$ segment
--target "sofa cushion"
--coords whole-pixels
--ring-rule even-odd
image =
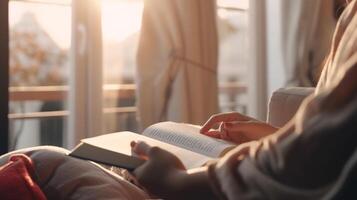
[[[293,87],[289,88],[282,88],[274,92],[271,98],[270,98],[268,114],[268,123],[272,124],[273,126],[280,127],[284,126],[290,119],[292,119],[298,109],[305,98],[314,92],[314,88],[298,87]]]
[[[28,155],[34,161],[34,178],[37,183],[42,189],[48,199],[54,200],[61,199],[72,199],[89,200],[102,199],[106,200],[117,199],[144,199],[148,197],[145,192],[121,177],[111,172],[92,162],[87,161],[74,158],[66,155],[68,151],[64,149],[56,147],[43,146],[41,147],[37,147],[15,151],[0,157],[0,165],[6,163],[9,157],[14,154],[21,153]]]
[[[30,158],[23,154],[18,154],[11,156],[6,164],[0,167],[0,189],[1,199],[4,200],[22,199],[23,200],[46,200],[45,196],[37,184],[33,181],[32,177],[34,169],[33,163]]]

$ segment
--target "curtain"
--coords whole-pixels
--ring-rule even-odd
[[[307,86],[315,86],[318,80],[318,75],[321,69],[320,69],[328,53],[330,46],[332,37],[336,23],[334,16],[333,5],[333,0],[281,0],[282,6],[282,46],[283,64],[286,70],[286,74],[290,85]]]
[[[137,94],[138,99],[137,106],[139,110],[138,116],[142,128],[157,122],[166,120],[180,122],[200,124],[207,120],[209,116],[218,111],[217,82],[217,62],[218,52],[217,48],[218,44],[216,25],[216,0],[145,0],[141,32],[137,56],[137,72],[136,76],[138,85]]]
[[[91,137],[102,134],[102,117],[103,113],[102,98],[102,45],[101,22],[101,5],[99,0],[77,0],[72,2],[72,7],[73,11],[72,16],[72,31],[71,62],[70,82],[69,109],[70,113],[68,121],[68,135],[66,139],[68,148],[71,148],[79,142],[79,140],[87,137]]]

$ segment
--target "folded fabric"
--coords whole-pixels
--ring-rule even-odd
[[[32,178],[34,174],[34,168],[32,160],[27,156],[23,154],[15,154],[17,155],[12,155],[9,159],[8,163],[0,167],[0,200],[19,200],[17,199],[25,200],[46,200],[45,194],[41,191],[40,187],[36,184]]]

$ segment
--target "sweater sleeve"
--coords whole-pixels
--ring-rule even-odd
[[[357,97],[350,103],[334,113],[326,112],[318,112],[312,115],[308,115],[309,119],[305,120],[303,128],[298,128],[301,123],[297,117],[288,125],[278,132],[259,141],[253,142],[239,146],[217,162],[210,165],[209,170],[210,179],[217,194],[221,199],[238,199],[242,200],[263,199],[321,199],[330,192],[336,189],[344,177],[341,175],[349,161],[357,156],[355,148],[357,145],[357,128],[355,125],[357,122]],[[315,103],[307,103],[304,108],[300,108],[300,113],[310,112],[314,112]]]

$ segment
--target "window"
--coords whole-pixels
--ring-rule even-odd
[[[69,83],[71,68],[71,42],[73,32],[72,27],[72,13],[74,9],[70,0],[47,1],[43,0],[13,0],[9,2],[10,46],[10,101],[9,105],[10,111],[9,117],[10,135],[10,143],[11,149],[47,144],[61,146],[65,145],[67,131],[69,111],[68,107]],[[125,130],[135,131],[137,126],[136,119],[134,74],[136,50],[139,34],[143,4],[143,0],[101,0],[103,59],[103,101],[104,133]],[[127,18],[131,19],[129,24]]]
[[[220,88],[219,100],[220,104],[220,108],[222,112],[231,111],[238,111],[243,113],[247,113],[247,88],[248,79],[247,81],[248,55],[247,49],[249,48],[248,37],[248,15],[249,1],[221,0],[216,2],[218,7],[217,12],[217,23],[219,35],[219,54],[218,77]]]
[[[12,149],[38,145],[39,144],[50,144],[59,146],[63,146],[63,137],[65,130],[66,118],[62,116],[66,106],[66,98],[60,95],[59,91],[64,90],[68,84],[68,72],[70,64],[71,24],[71,1],[9,1],[9,8],[10,44],[10,67],[9,71],[10,83],[9,123],[10,131],[10,148]],[[52,112],[47,118],[45,112]]]
[[[139,34],[141,23],[141,19],[143,8],[143,1],[139,0],[102,0],[102,21],[103,45],[104,47],[103,52],[104,58],[103,62],[104,70],[104,84],[130,84],[134,83],[135,66],[136,52],[139,38]]]
[[[73,34],[78,34],[72,30],[74,6],[71,0],[10,0],[9,5],[10,45],[10,97],[9,110],[10,144],[13,149],[46,144],[63,146],[67,132],[69,111],[67,98],[70,90],[69,82],[72,68],[71,64],[73,41]],[[103,85],[103,133],[125,130],[137,131],[135,100],[135,64],[143,6],[143,0],[101,0],[101,9]],[[248,104],[247,91],[248,55],[246,49],[249,49],[248,39],[248,1],[217,0],[218,25],[220,44],[219,75],[220,92],[219,96],[221,111],[238,111],[246,113]]]
[[[102,11],[103,57],[103,76],[104,88],[113,89],[120,87],[123,88],[120,93],[104,93],[104,110],[107,112],[104,117],[104,132],[106,133],[125,130],[137,131],[137,124],[135,112],[135,96],[134,92],[135,86],[134,76],[136,67],[136,52],[139,40],[142,13],[144,4],[142,0],[102,0]],[[118,108],[123,108],[123,107],[127,108],[119,112]]]

